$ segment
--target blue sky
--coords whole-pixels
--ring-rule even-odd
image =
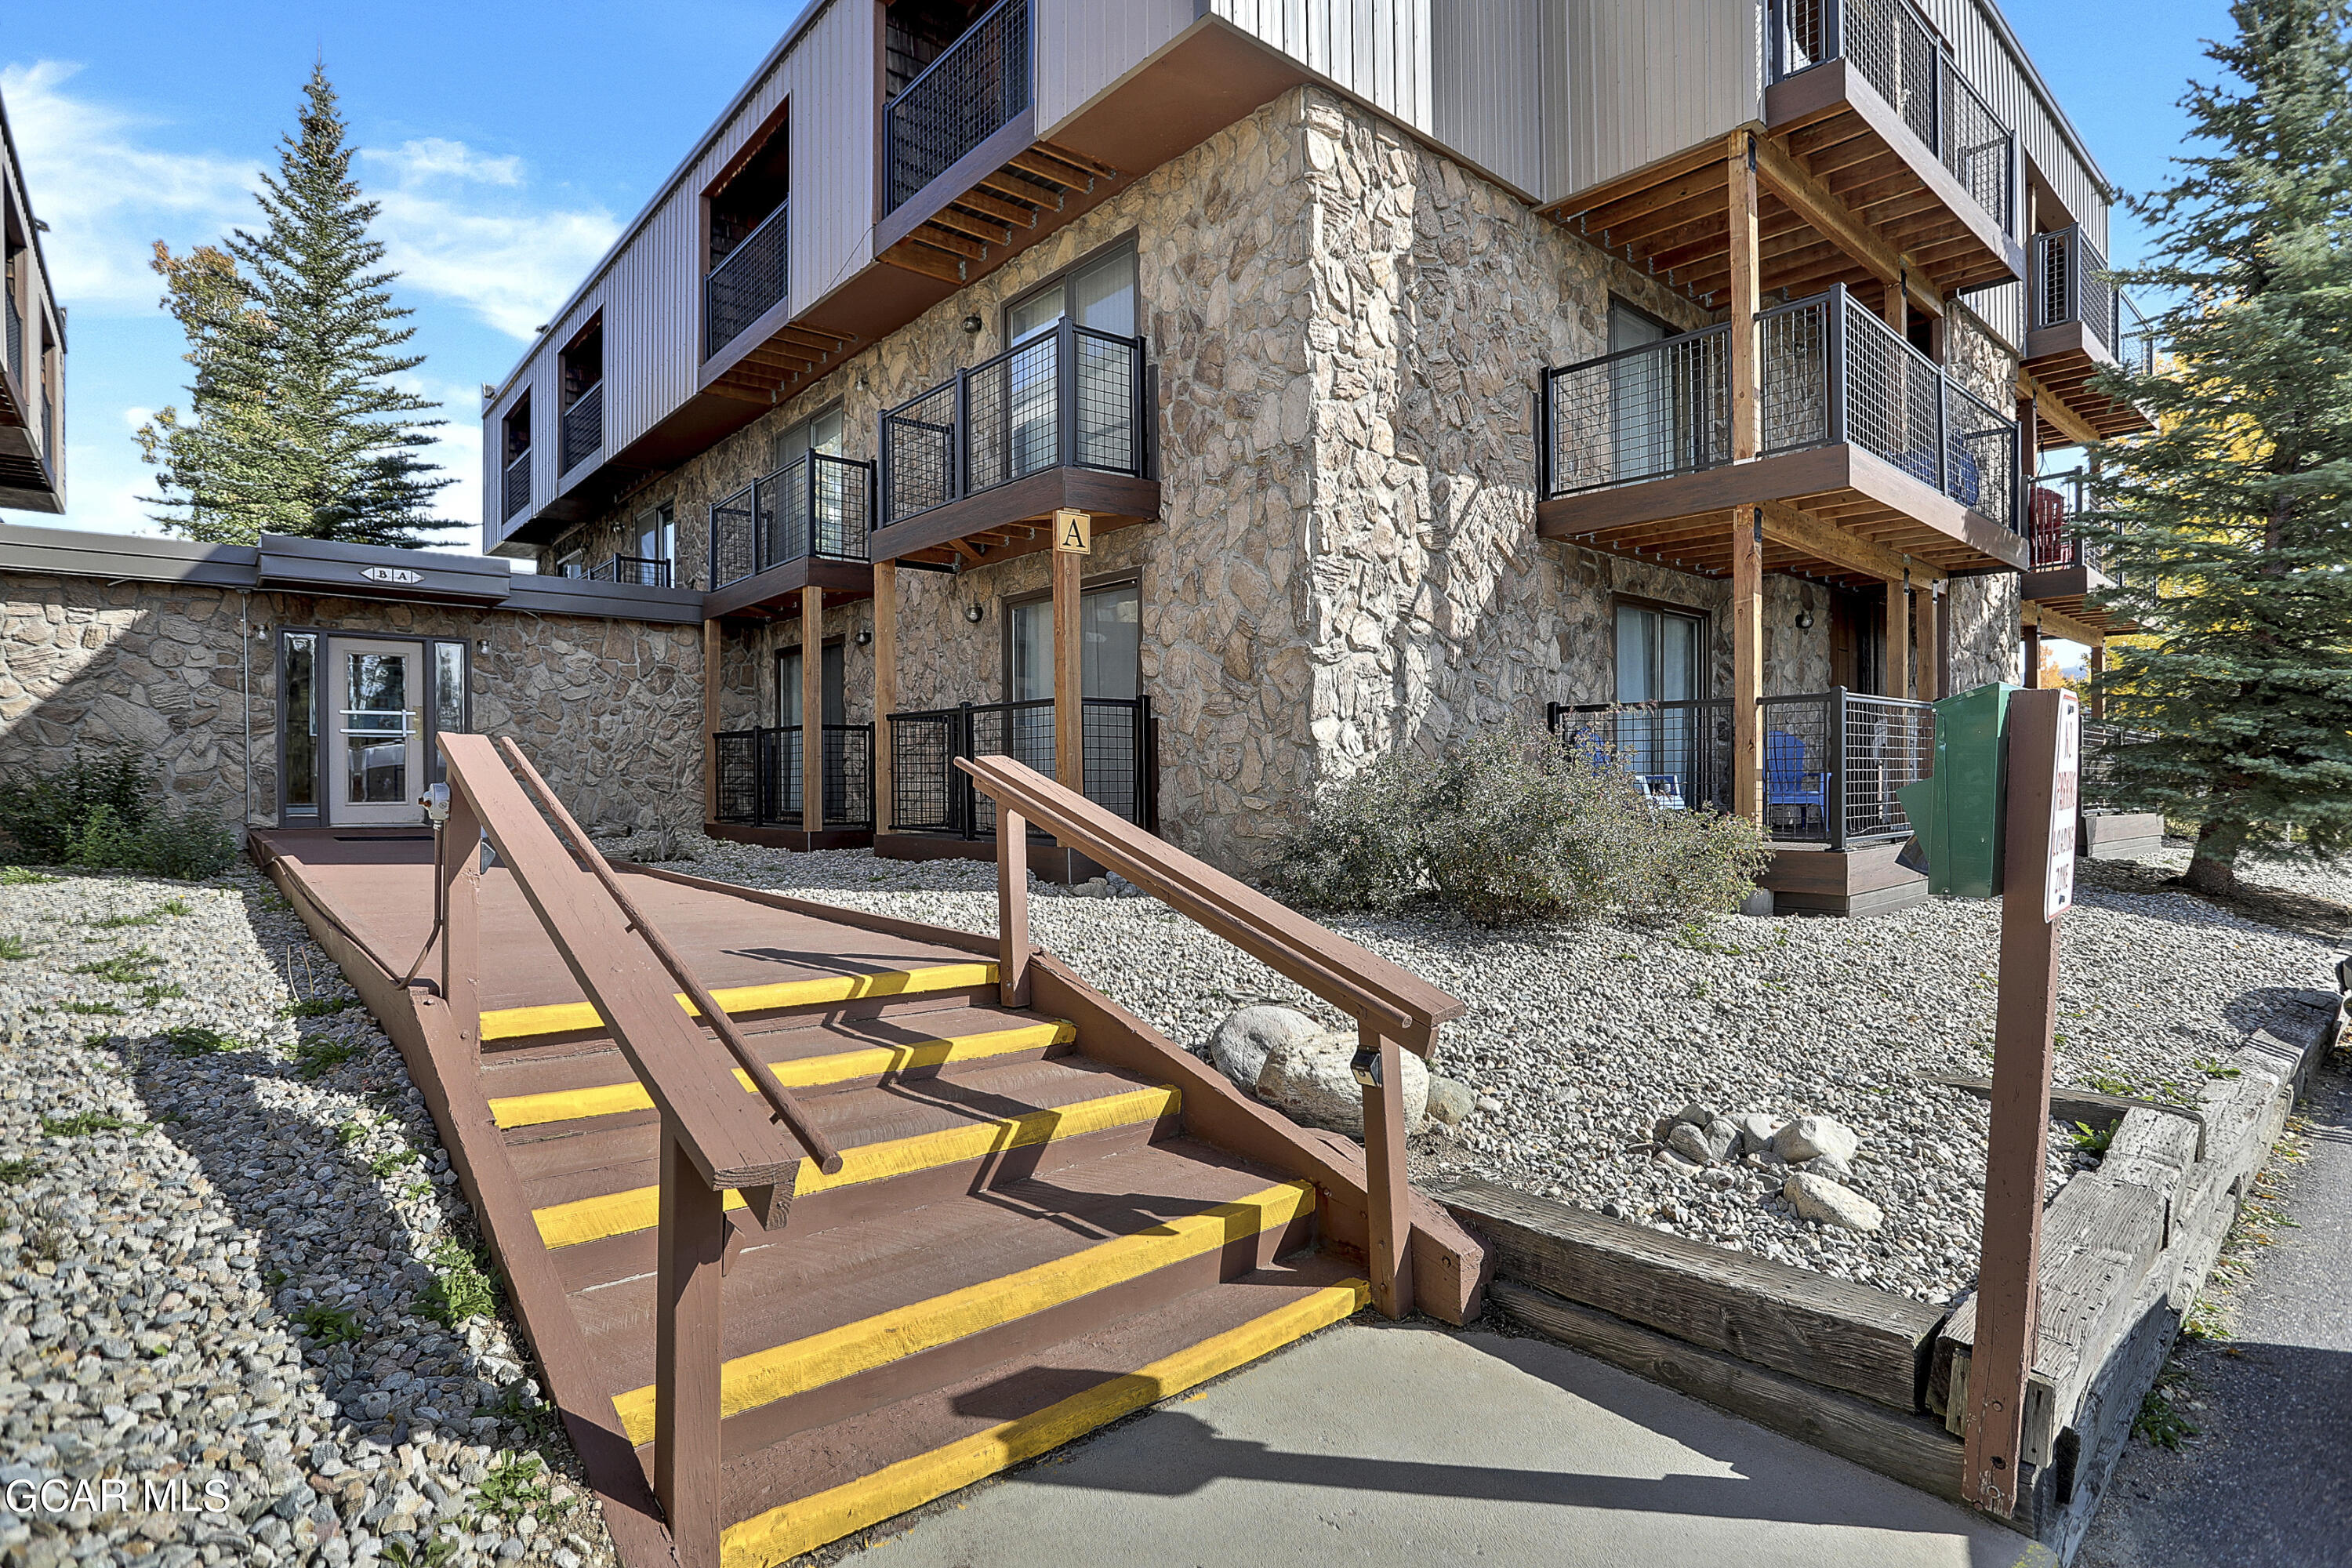
[[[181,250],[256,220],[250,189],[289,127],[312,58],[324,56],[360,152],[356,176],[384,208],[376,229],[404,275],[395,292],[415,313],[418,388],[441,401],[450,423],[435,455],[456,478],[444,510],[468,527],[449,542],[470,550],[478,508],[479,386],[502,379],[544,321],[803,7],[712,0],[424,3],[326,6],[263,0],[235,6],[236,26],[190,26],[187,7],[152,0],[110,0],[105,5],[14,6],[0,52],[0,80],[58,295],[68,307],[68,454],[70,511],[63,520],[8,513],[9,520],[125,532],[154,532],[136,498],[150,492],[131,434],[152,409],[184,399],[183,345],[146,262],[155,239]],[[2009,17],[2110,179],[2128,190],[2158,183],[2184,130],[2177,101],[2190,73],[2210,74],[2198,40],[2229,31],[2221,0],[2010,0]],[[2118,214],[2116,261],[2130,262],[2140,246],[2135,224]]]

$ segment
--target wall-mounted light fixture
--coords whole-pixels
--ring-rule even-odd
[[[1813,614],[1808,609],[1801,609],[1795,618],[1795,626],[1801,630],[1810,630],[1815,623]]]
[[[976,312],[965,315],[961,322],[962,330],[969,335],[976,336],[982,331],[984,325],[983,318]]]
[[[967,621],[973,624],[979,624],[984,617],[984,612],[982,606],[976,603],[967,605],[964,613]]]
[[[478,653],[486,654],[491,650],[488,639],[485,638],[480,638],[476,640],[476,649]]]
[[[857,646],[864,647],[870,645],[873,639],[872,631],[866,628],[859,628],[855,637],[855,641]]]

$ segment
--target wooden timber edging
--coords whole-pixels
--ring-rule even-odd
[[[1904,1297],[1616,1220],[1477,1178],[1455,1177],[1425,1187],[1487,1250],[1494,1274],[1486,1297],[1506,1316],[1572,1347],[1940,1497],[1960,1502],[1964,1449],[1958,1428],[1976,1318],[1972,1296],[1946,1314]],[[2015,1529],[2038,1540],[2063,1563],[2079,1546],[2133,1420],[2298,1093],[2352,1018],[2352,958],[2332,966],[2303,1020],[2256,1032],[2229,1058],[2236,1075],[2210,1081],[2195,1108],[2173,1107],[2063,1089],[2053,1095],[2053,1114],[2116,1130],[2102,1166],[2074,1178],[2045,1208],[2040,1321]]]

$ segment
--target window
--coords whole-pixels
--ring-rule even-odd
[[[1006,342],[1015,345],[1056,327],[1066,315],[1084,327],[1122,337],[1137,336],[1137,255],[1131,245],[1121,245],[1110,253],[1083,263],[1014,301],[1006,310]]]
[[[673,503],[666,502],[638,515],[635,552],[643,559],[667,563],[674,560],[676,535]]]
[[[780,470],[813,452],[837,457],[845,454],[845,417],[843,410],[835,406],[803,421],[777,437],[772,452],[773,471]]]
[[[1620,602],[1616,610],[1616,700],[1621,703],[1693,703],[1705,698],[1706,620],[1700,616],[1647,605]],[[1619,764],[1651,782],[1653,793],[1670,793],[1675,798],[1693,804],[1706,798],[1697,766],[1704,718],[1698,709],[1669,707],[1654,714],[1621,717],[1615,728]]]
[[[1131,246],[1121,245],[1109,253],[1081,264],[1008,306],[1005,337],[1014,351],[1003,373],[1010,441],[1008,478],[1036,472],[1055,463],[1058,447],[1057,353],[1046,340],[1065,321],[1124,339],[1136,336],[1137,258]],[[1079,454],[1062,455],[1061,460],[1123,467],[1122,453],[1131,449],[1132,366],[1124,359],[1107,356],[1097,350],[1078,353],[1075,377]]]
[[[835,637],[820,645],[821,725],[845,725],[845,661],[844,643]],[[776,654],[777,723],[786,729],[800,726],[803,717],[803,650],[795,646]]]
[[[313,634],[288,634],[283,637],[280,730],[284,743],[283,793],[287,816],[315,817],[319,811],[317,790],[318,759],[317,637]]]
[[[432,658],[429,677],[431,694],[431,719],[433,733],[463,732],[468,729],[468,647],[464,641],[436,640],[431,644]],[[428,744],[426,766],[428,781],[438,783],[446,780],[445,766],[437,746]]]
[[[602,386],[603,374],[601,316],[582,331],[560,356],[560,468],[567,471],[597,451],[603,444]]]
[[[587,575],[588,571],[583,546],[575,542],[563,548],[557,555],[555,564],[555,574],[569,578],[580,578]]]
[[[1080,595],[1081,697],[1132,700],[1139,695],[1139,590],[1136,584],[1104,584]],[[1049,596],[1016,601],[1008,608],[1005,689],[1011,701],[1051,699],[1054,695],[1052,603]]]

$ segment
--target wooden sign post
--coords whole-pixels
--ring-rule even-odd
[[[2080,757],[2080,702],[2071,690],[2024,690],[2009,700],[1999,986],[1976,1338],[1969,1366],[1963,1489],[1967,1501],[2003,1518],[2013,1516],[2018,1501],[2026,1395],[2036,1341],[2041,1236],[2061,919],[2072,904]]]

